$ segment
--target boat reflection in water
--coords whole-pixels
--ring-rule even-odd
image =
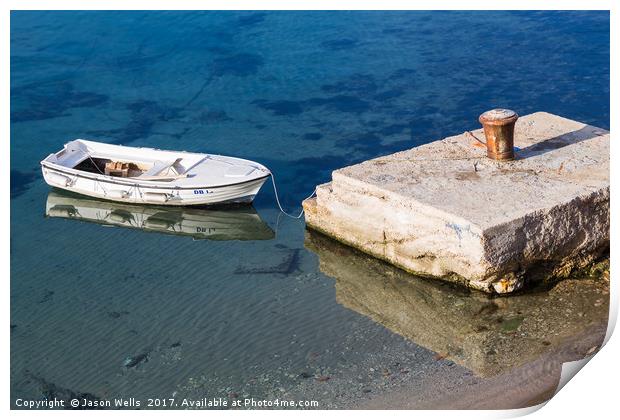
[[[609,283],[603,279],[586,278],[565,280],[544,289],[507,297],[492,297],[439,281],[421,279],[339,243],[318,233],[307,231],[305,245],[319,256],[320,271],[335,279],[336,299],[338,303],[369,318],[415,343],[437,353],[436,359],[448,359],[472,371],[477,377],[490,378],[509,372],[512,376],[523,366],[540,371],[542,375],[553,375],[556,386],[562,362],[579,360],[596,351],[603,342],[608,319]],[[523,379],[524,384],[531,384],[532,377],[541,378],[528,373],[530,383]]]
[[[274,238],[274,232],[259,216],[254,208],[249,206],[219,210],[182,207],[169,207],[135,205],[101,200],[65,192],[50,191],[47,198],[46,209],[46,216],[78,220],[96,223],[104,225],[124,227],[169,234],[190,236],[196,239],[223,240],[266,240]]]

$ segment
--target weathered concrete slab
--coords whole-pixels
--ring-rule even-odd
[[[481,129],[472,132],[473,136],[466,133],[334,171],[331,182],[317,187],[317,196],[304,202],[307,225],[352,246],[411,272],[455,281],[486,292],[506,293],[518,289],[526,282],[550,275],[566,276],[574,269],[588,264],[609,247],[609,131],[543,112],[520,117],[515,128],[516,161],[500,162],[487,159],[485,146],[474,138],[485,140]]]

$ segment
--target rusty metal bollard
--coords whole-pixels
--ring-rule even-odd
[[[495,160],[514,160],[514,127],[518,117],[517,113],[508,109],[493,109],[480,115],[479,120],[483,126],[486,139],[487,153],[488,157]]]

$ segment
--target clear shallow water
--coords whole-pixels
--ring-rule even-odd
[[[210,215],[175,214],[149,220],[159,229],[129,229],[90,223],[87,208],[136,216],[133,209],[112,209],[73,198],[72,207],[81,209],[82,222],[57,216],[39,172],[38,161],[70,139],[81,137],[117,143],[228,154],[260,161],[274,170],[285,206],[294,207],[319,183],[327,181],[333,169],[477,127],[477,116],[486,109],[505,105],[522,114],[543,110],[609,129],[609,21],[607,13],[499,12],[378,12],[216,12],[16,12],[11,17],[11,397],[39,397],[46,393],[87,392],[101,398],[116,396],[150,397],[247,395],[259,398],[293,396],[318,399],[321,407],[350,407],[400,387],[418,395],[461,385],[471,390],[486,377],[462,355],[436,359],[436,352],[455,353],[445,345],[469,335],[446,327],[443,345],[417,338],[424,329],[411,333],[388,320],[389,304],[377,316],[339,298],[338,274],[320,267],[322,250],[332,250],[331,244],[308,250],[303,223],[277,217],[272,189],[266,184],[254,204],[259,219],[216,220]],[[214,240],[193,241],[190,237],[165,234],[178,227],[179,216],[190,228],[192,220],[219,231]],[[527,309],[509,309],[500,322],[528,317]],[[560,337],[578,337],[586,324],[577,322]],[[465,295],[463,305],[476,313],[480,299]],[[376,277],[392,276],[389,266],[381,266]],[[491,372],[498,378],[517,367],[503,360],[511,369]],[[596,301],[600,287],[586,294]],[[549,352],[536,350],[528,361]],[[443,290],[440,298],[462,292]],[[552,342],[554,350],[569,338]],[[454,319],[437,313],[432,319]]]

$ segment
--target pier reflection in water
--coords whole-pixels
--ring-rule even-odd
[[[96,223],[103,225],[116,226],[169,234],[190,236],[196,239],[223,240],[269,240],[275,237],[274,231],[262,220],[254,208],[250,206],[225,209],[208,209],[185,207],[171,207],[136,205],[106,201],[70,193],[55,190],[48,193],[45,216],[70,219]]]
[[[411,341],[437,353],[436,359],[446,358],[472,371],[479,377],[488,378],[518,370],[522,366],[543,360],[541,373],[554,376],[555,384],[559,378],[561,363],[581,359],[597,350],[604,338],[608,317],[609,283],[602,279],[569,279],[543,289],[506,297],[493,297],[438,281],[421,279],[353,249],[342,245],[314,231],[306,231],[305,246],[318,255],[320,271],[335,279],[336,300],[341,305],[367,317]]]

